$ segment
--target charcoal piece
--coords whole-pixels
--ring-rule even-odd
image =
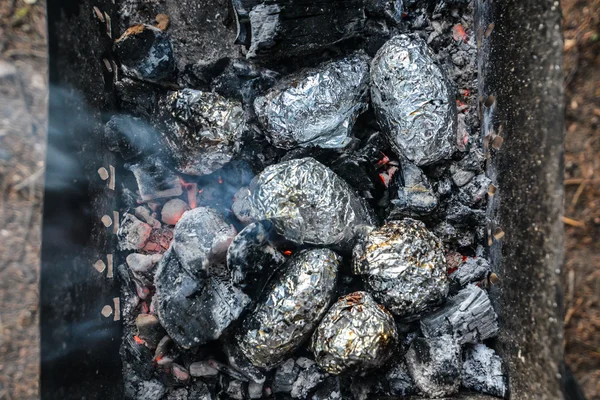
[[[180,199],[172,199],[166,202],[161,210],[161,218],[162,222],[168,225],[175,225],[186,211],[190,210],[189,205],[184,201]]]
[[[232,2],[238,24],[238,33],[237,42],[245,45],[248,50],[247,57],[251,58],[260,57],[282,58],[307,54],[315,52],[349,38],[358,37],[363,33],[366,17],[364,11],[364,0],[336,0],[318,3],[307,1],[292,4],[284,0],[265,1],[261,0],[233,0]]]
[[[137,117],[141,117],[148,122],[156,110],[157,103],[160,90],[153,85],[134,79],[124,77],[114,83],[117,100],[118,108],[125,111],[130,114]]]
[[[414,340],[406,355],[406,363],[410,373],[417,387],[426,395],[430,397],[441,397],[453,395],[458,392],[460,386],[462,361],[460,357],[461,348],[450,336],[441,336],[434,338],[418,338]]]
[[[469,285],[447,301],[442,308],[425,316],[421,320],[421,328],[424,336],[430,338],[445,335],[451,335],[459,344],[476,343],[496,336],[499,329],[497,316],[485,291],[474,285]]]
[[[464,186],[460,188],[458,196],[459,200],[466,205],[472,207],[476,205],[481,202],[485,198],[492,180],[486,176],[482,174],[477,176]]]
[[[227,223],[216,210],[206,207],[198,207],[184,213],[174,229],[174,241],[172,247],[184,269],[195,274],[201,271],[207,271],[212,264],[224,262],[228,247],[236,235],[236,231],[233,225]]]
[[[175,197],[180,196],[183,192],[179,177],[166,167],[160,157],[156,156],[151,156],[141,160],[140,162],[129,166],[135,177],[137,182],[140,195],[144,201],[148,201],[161,198]]]
[[[484,257],[469,257],[459,265],[457,269],[448,276],[454,284],[460,287],[463,287],[470,283],[478,282],[484,279],[491,271],[489,263]]]
[[[314,362],[312,364],[301,370],[292,386],[291,393],[291,397],[295,399],[306,399],[309,393],[325,379],[326,375]]]
[[[136,384],[131,385],[125,384],[127,397],[136,400],[161,400],[165,393],[166,389],[164,385],[156,379],[141,381]]]
[[[118,240],[118,245],[120,250],[140,250],[144,247],[150,236],[152,229],[149,225],[139,220],[132,214],[126,213],[123,219],[121,220],[117,234]]]
[[[368,108],[369,57],[361,51],[341,59],[327,62],[315,68],[302,71],[286,78],[263,96],[257,98],[254,102],[254,109],[269,141],[278,148],[289,149],[300,146],[305,147],[313,146],[325,148],[344,148],[349,142],[352,129],[356,118]]]
[[[265,92],[275,84],[279,76],[276,72],[262,68],[252,63],[242,59],[232,59],[228,64],[224,70],[212,81],[211,86],[217,93],[229,98],[234,98],[241,101],[245,104],[250,105],[259,94]]]
[[[324,381],[319,387],[312,395],[310,398],[312,400],[342,400],[342,390],[341,390],[339,377],[335,376],[330,376],[324,380]]]
[[[175,162],[179,172],[192,175],[207,175],[219,169],[229,162],[237,151],[237,144],[245,127],[245,116],[241,103],[227,99],[215,93],[189,89],[184,89],[177,91],[171,92],[159,102],[161,113],[157,125],[162,127],[163,136],[166,146]]]
[[[392,207],[388,218],[409,217],[417,217],[429,214],[438,206],[438,200],[429,181],[421,169],[415,165],[409,162],[403,162],[401,167],[399,173],[394,174],[390,188],[391,193],[391,201]]]
[[[395,24],[399,24],[401,22],[403,14],[403,0],[366,0],[366,10],[368,14],[381,18],[384,18],[389,21]]]
[[[104,130],[107,147],[111,151],[120,153],[124,160],[129,160],[143,154],[147,156],[151,154],[156,153],[156,149],[159,148],[159,136],[152,126],[145,122],[140,118],[124,115],[115,115],[106,124]]]
[[[353,251],[353,272],[358,275],[362,275],[367,290],[391,312],[398,316],[406,316],[420,313],[445,299],[449,290],[449,283],[446,273],[446,262],[440,240],[424,227],[423,223],[410,219],[399,221],[391,221],[380,228],[372,231],[364,238],[359,240]]]
[[[237,380],[230,380],[227,385],[225,389],[225,393],[231,398],[237,400],[244,400],[246,391],[246,386],[244,382]]]
[[[263,223],[257,222],[246,226],[232,241],[227,251],[227,265],[232,277],[233,282],[237,284],[243,284],[243,288],[244,292],[252,296],[262,289],[266,281],[277,268],[285,261],[285,257],[269,242],[269,231]]]
[[[192,385],[174,390],[167,396],[166,400],[213,400],[209,389],[205,383],[201,381],[195,381]]]
[[[300,368],[292,357],[283,363],[276,369],[273,381],[271,387],[273,393],[290,393],[292,389],[293,385],[297,378],[300,371]]]
[[[461,187],[465,185],[471,181],[475,177],[476,173],[472,171],[463,169],[453,164],[451,168],[452,179],[456,186]]]
[[[253,382],[252,381],[248,383],[248,397],[251,399],[258,399],[262,398],[264,383],[261,383]]]
[[[152,212],[148,207],[144,206],[139,206],[134,209],[135,216],[149,224],[152,228],[156,229],[160,229],[162,226],[160,222],[155,218]]]
[[[219,374],[219,370],[212,365],[210,361],[201,361],[190,364],[189,368],[190,374],[194,377],[207,377],[216,376]]]
[[[392,396],[409,396],[415,394],[417,391],[415,384],[408,371],[408,369],[404,361],[396,361],[389,370],[385,373],[385,379],[388,385],[388,394]]]
[[[462,386],[468,389],[502,398],[505,397],[507,390],[506,376],[503,372],[502,360],[494,351],[483,344],[478,344],[470,346],[466,346],[463,353],[463,365]]]
[[[205,278],[185,267],[179,260],[173,247],[165,253],[159,265],[155,279],[156,287],[155,301],[157,314],[161,324],[173,340],[185,350],[219,338],[224,330],[240,315],[250,300],[243,292],[229,281],[212,276]]]
[[[387,135],[395,151],[419,166],[432,164],[449,157],[453,154],[456,134],[456,108],[453,88],[441,69],[435,63],[432,53],[421,39],[404,35],[399,35],[389,40],[377,53],[371,65],[371,97],[378,123]]]
[[[485,211],[472,208],[464,204],[459,200],[453,196],[448,202],[445,214],[446,221],[458,227],[467,227],[472,229],[473,226],[485,225]]]
[[[140,274],[150,272],[155,265],[159,262],[162,257],[162,254],[150,254],[148,255],[136,253],[130,253],[126,258],[126,262],[129,268],[136,274]]]
[[[368,400],[372,398],[376,395],[382,395],[386,394],[383,386],[381,377],[377,376],[376,373],[371,374],[371,375],[363,377],[352,377],[350,385],[350,392],[354,400]]]
[[[458,227],[445,221],[443,221],[434,227],[433,232],[444,244],[448,246],[468,247],[475,244],[475,232],[473,232],[472,228],[466,227]]]
[[[154,82],[159,81],[166,80],[172,77],[175,71],[175,61],[173,51],[173,47],[169,37],[166,33],[159,29],[150,25],[140,24],[131,27],[125,31],[121,37],[116,40],[113,49],[120,61],[123,72],[127,76]]]
[[[153,315],[149,314],[138,314],[136,320],[137,336],[143,340],[148,347],[152,349],[156,348],[158,344],[165,334],[165,330],[163,328],[160,324],[157,317]]]
[[[296,252],[277,272],[263,292],[255,307],[244,321],[241,333],[238,337],[238,343],[241,350],[255,366],[270,369],[281,362],[307,338],[324,314],[334,295],[337,273],[341,257],[329,249],[313,249]]]
[[[442,178],[441,180],[437,182],[437,193],[442,197],[447,197],[452,191],[452,180],[448,178]]]
[[[392,315],[381,306],[366,292],[356,292],[340,298],[328,311],[314,333],[311,342],[311,348],[320,367],[333,374],[339,374],[345,371],[356,373],[363,372],[383,365],[389,359],[398,340],[398,335]]]
[[[185,382],[189,381],[190,377],[189,371],[182,366],[178,364],[174,363],[172,363],[171,367],[171,371],[176,380],[180,382]]]
[[[335,244],[353,237],[351,226],[363,224],[372,224],[373,220],[372,213],[363,199],[358,196],[349,185],[329,169],[312,158],[304,158],[284,162],[268,167],[250,183],[250,187],[253,215],[256,220],[268,219],[272,221],[280,234],[297,243],[303,243],[327,245]]]
[[[457,166],[461,169],[477,173],[483,173],[483,166],[485,162],[486,157],[482,149],[476,147],[471,149],[463,159],[458,162]]]

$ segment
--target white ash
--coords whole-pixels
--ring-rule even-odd
[[[446,335],[434,338],[418,338],[414,340],[406,354],[406,363],[410,373],[417,387],[426,395],[430,397],[440,397],[453,395],[458,392],[461,381],[461,373],[462,365],[460,345],[451,337]]]
[[[252,41],[247,53],[247,58],[251,58],[256,57],[258,51],[262,48],[268,48],[274,45],[274,38],[279,28],[279,17],[280,7],[276,4],[269,5],[263,4],[257,4],[249,13],[249,17],[251,29],[251,35]]]
[[[132,214],[126,213],[120,224],[117,234],[118,240],[118,245],[120,250],[140,250],[144,247],[151,235],[152,227],[146,223],[141,221]]]
[[[479,203],[485,198],[488,191],[490,185],[492,181],[486,175],[480,174],[474,178],[467,184],[460,188],[458,196],[461,202],[469,206],[474,206]]]
[[[311,390],[318,386],[326,377],[326,373],[321,370],[317,365],[313,363],[306,368],[301,370],[292,386],[291,394],[292,398],[299,399],[306,399]]]
[[[145,158],[137,164],[127,166],[133,173],[137,182],[140,195],[144,201],[150,201],[156,199],[174,197],[180,196],[183,192],[181,182],[178,176],[173,173],[170,169],[166,167],[164,163],[160,157],[155,155]]]
[[[463,186],[470,182],[473,177],[475,177],[476,173],[472,171],[462,169],[458,167],[453,164],[451,168],[452,179],[455,184],[459,187]]]
[[[233,213],[239,221],[245,224],[251,223],[255,220],[252,215],[253,211],[251,199],[251,195],[250,190],[246,187],[242,187],[235,193],[234,197],[234,201],[231,208]]]
[[[427,315],[421,319],[421,328],[425,337],[435,337],[445,335],[451,335],[459,344],[476,343],[496,336],[499,330],[498,318],[485,291],[474,285],[469,285],[447,301],[441,308]]]
[[[196,377],[204,377],[217,376],[219,373],[218,369],[211,365],[210,361],[201,361],[190,364],[189,369],[191,376]]]
[[[150,271],[162,258],[162,254],[150,254],[130,253],[126,258],[126,262],[129,268],[135,273],[146,273]]]
[[[191,272],[198,271],[207,271],[211,265],[216,262],[224,262],[228,246],[236,235],[236,231],[233,226],[225,222],[222,215],[212,208],[204,207],[199,207],[185,212],[175,227],[174,232],[173,250],[177,255],[184,268]]]
[[[162,222],[168,225],[175,225],[186,211],[190,210],[189,205],[184,201],[180,199],[171,199],[165,203],[161,210],[161,218]]]
[[[227,386],[225,391],[228,396],[233,399],[238,400],[244,400],[245,394],[244,382],[237,380],[233,380],[229,381],[229,383]]]
[[[126,393],[128,393],[130,397],[136,400],[161,400],[165,393],[165,386],[157,380],[149,380],[147,381],[142,381],[135,387],[128,390],[126,384]]]
[[[260,399],[262,396],[264,383],[259,383],[251,381],[248,384],[248,395],[250,399]]]
[[[468,389],[487,394],[503,398],[505,397],[507,390],[506,376],[503,372],[502,360],[494,351],[483,344],[478,344],[464,347],[463,358],[464,358],[463,367],[463,371],[462,386]]]
[[[139,206],[135,208],[135,213],[136,217],[137,217],[150,225],[153,229],[157,229],[161,228],[161,224],[152,214],[151,210],[144,206]]]

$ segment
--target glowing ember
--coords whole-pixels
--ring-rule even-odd
[[[223,184],[223,180],[221,176],[218,177],[218,182],[219,184]]]
[[[461,24],[457,24],[452,28],[453,36],[454,40],[466,42],[468,39],[468,37],[462,25]]]
[[[179,177],[180,181],[181,181],[182,187],[187,193],[187,201],[191,209],[192,208],[196,208],[197,206],[196,195],[197,191],[198,193],[197,184],[193,182],[185,182],[182,177]]]
[[[286,256],[290,256],[292,255],[292,251],[290,250],[287,250],[283,251],[283,254]]]
[[[139,336],[135,335],[134,334],[133,338],[135,342],[139,345],[143,345],[145,343],[144,340],[142,340]]]
[[[390,161],[389,157],[384,153],[382,152],[381,151],[382,157],[383,155],[382,159],[377,162],[377,166],[380,167],[385,165],[389,163]]]

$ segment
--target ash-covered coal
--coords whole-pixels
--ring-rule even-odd
[[[207,175],[222,167],[229,162],[237,151],[240,139],[246,123],[242,104],[236,101],[227,99],[215,93],[207,92],[191,89],[183,89],[169,94],[158,103],[161,111],[157,125],[161,127],[166,146],[175,162],[178,171],[191,175]]]
[[[325,63],[315,68],[302,71],[286,78],[265,94],[254,101],[254,109],[268,139],[274,146],[284,149],[289,149],[299,146],[305,147],[312,146],[327,148],[341,148],[349,143],[351,130],[357,117],[368,108],[369,57],[364,53],[358,52],[341,59]]]
[[[313,249],[295,253],[280,269],[264,291],[256,306],[243,322],[243,326],[238,338],[238,343],[241,349],[254,365],[268,369],[272,368],[284,360],[306,340],[325,312],[333,297],[341,258],[331,250],[323,249]]]
[[[465,348],[463,355],[464,360],[463,365],[462,386],[475,391],[488,394],[502,398],[506,397],[507,387],[506,376],[504,372],[501,358],[491,349],[483,344],[476,344]]]
[[[379,229],[373,230],[358,242],[353,251],[353,273],[362,276],[367,290],[391,312],[398,316],[407,316],[421,313],[432,306],[441,302],[446,298],[449,290],[449,283],[446,273],[446,263],[441,243],[421,222],[410,219],[399,221],[391,221]]]
[[[135,164],[129,165],[129,169],[133,172],[137,182],[140,195],[143,201],[148,201],[163,198],[175,197],[181,195],[183,191],[179,177],[170,170],[159,155],[154,155],[149,157],[144,158],[139,162]]]
[[[388,218],[395,219],[405,217],[416,217],[425,216],[431,213],[438,205],[438,198],[434,191],[432,186],[428,179],[420,168],[405,160],[400,167],[400,171],[393,176],[390,188],[392,195],[390,201],[392,205]]]
[[[413,341],[406,355],[406,362],[411,375],[420,391],[429,397],[440,397],[449,396],[457,393],[460,386],[462,373],[461,348],[450,336],[441,336],[436,338],[418,338]]]
[[[118,56],[123,72],[127,75],[139,79],[153,82],[167,80],[173,77],[175,70],[175,62],[172,44],[167,34],[161,30],[153,26],[144,24],[139,24],[131,27],[124,32],[122,36],[115,41],[114,48],[114,52]]]
[[[250,194],[253,217],[259,220],[268,219],[272,221],[280,234],[288,239],[297,243],[307,243],[321,245],[330,245],[339,243],[352,237],[352,227],[356,225],[371,224],[373,220],[371,211],[365,201],[357,195],[349,185],[329,169],[312,158],[304,158],[284,162],[268,167],[250,183]]]
[[[135,251],[143,249],[150,237],[152,231],[152,227],[146,223],[141,221],[132,214],[127,213],[121,221],[117,235],[119,239],[119,250],[133,250]]]
[[[429,165],[448,158],[453,154],[456,134],[456,108],[452,87],[442,70],[436,63],[430,49],[421,39],[404,35],[399,35],[389,40],[376,54],[371,67],[371,96],[377,119],[382,129],[387,135],[396,152],[418,165]]]
[[[452,297],[438,310],[429,314],[421,319],[421,328],[425,337],[433,337],[445,335],[451,335],[459,344],[476,343],[491,338],[497,335],[499,328],[496,314],[485,291],[474,285],[470,285],[460,291],[456,296]]]
[[[317,328],[312,338],[311,347],[319,366],[330,373],[337,374],[350,370],[354,373],[366,371],[384,365],[392,354],[394,346],[398,343],[398,335],[392,315],[381,306],[366,292],[355,292],[339,299],[329,310]]]

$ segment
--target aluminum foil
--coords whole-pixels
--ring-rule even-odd
[[[175,161],[180,172],[193,175],[204,175],[209,174],[222,167],[229,161],[237,151],[237,144],[245,127],[245,117],[241,102],[226,99],[218,94],[189,89],[183,89],[171,93],[161,101],[161,108],[168,113],[161,122],[164,126],[163,132],[166,143]]]
[[[353,236],[352,226],[374,223],[372,214],[364,200],[357,195],[351,187],[331,170],[311,157],[287,161],[267,167],[260,175],[254,178],[250,185],[250,195],[253,217],[259,220],[266,219],[272,220],[279,233],[294,242],[327,245],[336,244]]]
[[[363,371],[384,365],[393,353],[393,349],[398,341],[398,335],[392,315],[376,302],[371,295],[365,292],[355,292],[339,299],[329,310],[319,325],[312,338],[311,348],[320,367],[333,374],[339,374],[347,370]]]
[[[353,273],[362,275],[367,290],[380,302],[394,314],[398,316],[406,316],[419,313],[440,302],[447,297],[449,290],[449,282],[446,272],[446,263],[441,242],[418,221],[410,219],[399,221],[391,221],[380,228],[372,231],[365,237],[359,240],[353,251]]]
[[[349,144],[351,131],[357,117],[368,108],[369,57],[364,52],[357,52],[342,59],[325,63],[316,68],[305,70],[287,78],[263,96],[257,98],[254,103],[255,111],[268,139],[274,146],[285,149],[289,149],[299,146],[305,147],[314,146],[326,148],[340,148]]]
[[[386,42],[377,53],[371,65],[371,96],[378,123],[389,138],[394,150],[419,166],[431,164],[450,157],[453,152],[457,126],[456,107],[452,86],[440,68],[434,61],[433,55],[423,40],[400,34]]]
[[[262,294],[255,308],[244,321],[242,330],[238,337],[238,345],[251,362],[258,367],[270,369],[282,362],[307,338],[325,313],[334,296],[337,273],[341,257],[329,249],[314,249],[297,252],[283,265]]]

